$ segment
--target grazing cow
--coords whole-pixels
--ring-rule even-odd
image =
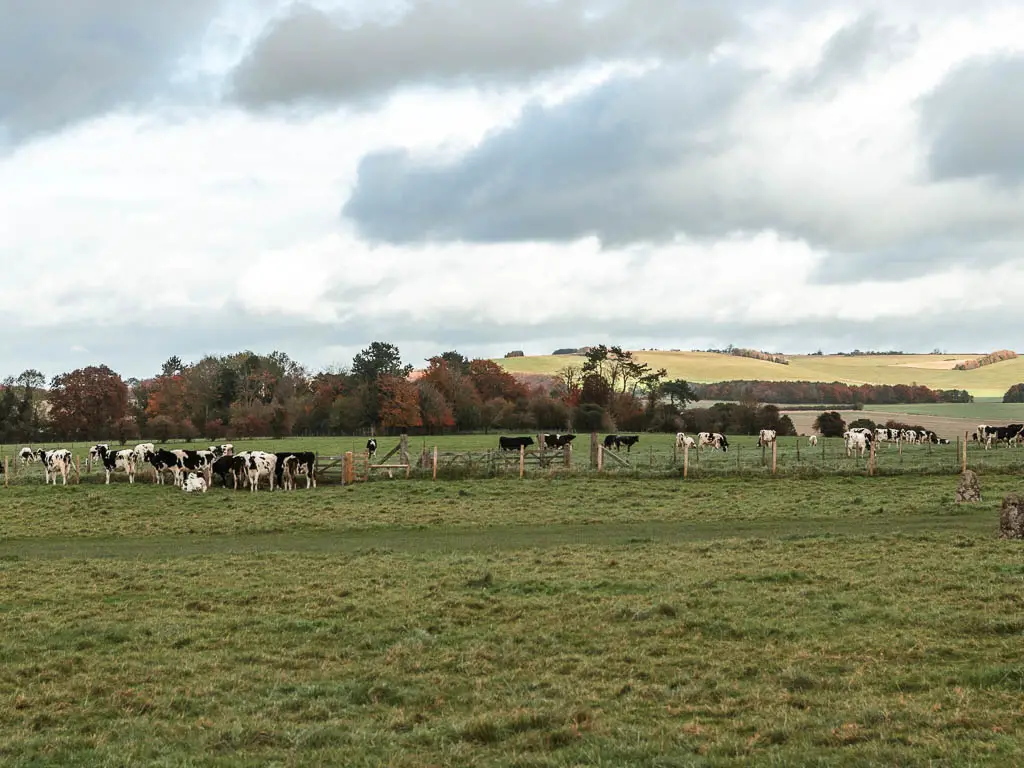
[[[293,490],[295,486],[295,477],[304,475],[306,479],[306,489],[316,488],[316,478],[315,474],[316,464],[316,454],[312,452],[279,452],[273,455],[277,458],[275,472],[278,486],[286,490]],[[294,465],[291,470],[290,485],[288,481],[289,467],[287,463],[289,459],[295,459]]]
[[[633,445],[637,444],[640,438],[636,435],[629,435],[625,436],[618,436],[615,445],[616,452],[624,445],[627,449],[627,453],[629,453]]]
[[[696,446],[695,440],[681,432],[676,434],[676,445],[677,449],[692,448]]]
[[[943,445],[949,445],[951,441],[949,439],[939,438],[938,440],[938,444]]]
[[[777,438],[777,430],[763,429],[759,431],[759,436],[756,447],[766,447],[775,443]]]
[[[603,442],[603,446],[605,450],[610,450],[616,446],[618,439],[618,435],[611,434],[606,436]]]
[[[277,457],[273,454],[260,451],[253,451],[248,454],[246,461],[247,466],[246,470],[250,486],[250,490],[254,493],[258,491],[259,479],[264,476],[268,477],[270,490],[273,491],[276,471]]]
[[[180,467],[178,454],[161,448],[155,451],[149,452],[147,455],[149,463],[155,468],[154,482],[158,484],[165,484],[165,472],[169,470],[173,472],[175,485],[180,485],[179,478]]]
[[[134,449],[128,449],[117,451],[110,451],[104,446],[96,446],[99,450],[98,457],[102,463],[105,471],[105,484],[110,484],[112,472],[123,471],[127,474],[129,483],[133,485],[136,468],[136,455]]]
[[[1006,442],[1008,446],[1012,443],[1015,444],[1020,437],[1021,431],[1024,430],[1024,425],[1020,424],[1012,424],[1002,427],[986,427],[987,431],[985,440],[986,448],[990,448],[993,442]]]
[[[23,447],[19,453],[19,457],[22,464],[24,466],[31,462],[38,461],[34,451],[29,447]]]
[[[230,473],[233,480],[233,487],[236,491],[240,481],[245,475],[247,466],[246,461],[247,456],[244,454],[237,455],[228,455],[222,456],[216,459],[211,469],[211,480],[214,473],[219,476],[225,488],[227,487],[227,478]]]
[[[43,465],[45,474],[46,484],[50,483],[51,478],[55,487],[58,473],[62,476],[63,486],[67,486],[67,477],[73,465],[73,457],[70,451],[66,449],[59,449],[47,451],[40,449],[35,454]]]
[[[369,458],[371,459],[375,457],[377,450],[377,442],[374,438],[370,438],[366,444],[366,448]]]
[[[94,462],[100,461],[104,455],[106,455],[109,451],[109,444],[96,444],[89,449],[88,454],[89,459]]]
[[[718,433],[699,432],[697,440],[698,448],[702,449],[706,447],[710,447],[714,450],[721,450],[726,453],[728,449],[728,442],[724,434]]]
[[[156,449],[153,443],[139,443],[133,450],[136,456],[136,465],[148,462],[150,453],[155,453]]]
[[[563,448],[568,445],[576,438],[576,434],[544,434],[543,437],[546,448]]]
[[[818,437],[819,436],[811,434],[808,439],[809,445],[813,447],[817,445],[818,443]]]
[[[184,492],[191,493],[197,492],[206,493],[208,488],[206,480],[200,475],[198,475],[194,472],[189,472],[185,478],[182,488]]]
[[[846,431],[843,436],[845,441],[848,457],[852,456],[853,451],[858,451],[860,456],[863,456],[864,452],[870,448],[871,442],[871,433],[860,431]]]
[[[522,447],[527,447],[534,444],[533,437],[507,437],[501,436],[499,439],[499,448],[503,451],[517,451]]]

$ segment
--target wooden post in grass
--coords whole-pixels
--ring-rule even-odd
[[[651,445],[650,448],[650,459],[649,464],[651,469],[653,469],[654,464],[653,455],[653,445]]]
[[[520,444],[519,471],[519,476],[521,480],[523,479],[525,470],[525,445]]]
[[[772,440],[772,474],[775,475],[777,470],[777,440]]]
[[[437,478],[438,456],[438,448],[436,445],[433,450],[432,459],[432,478],[435,482]]]
[[[968,433],[965,431],[964,438],[962,454],[961,472],[965,472],[967,469],[967,455]],[[958,453],[959,451],[959,444],[958,446]],[[959,436],[958,438],[958,444],[959,442]]]
[[[766,450],[767,446],[766,445],[762,443],[761,448],[762,446],[762,466],[766,466],[767,463],[766,458]]]
[[[603,459],[604,449],[602,444],[598,444],[597,451],[597,471],[600,472],[603,470]]]
[[[343,485],[350,485],[354,484],[355,480],[354,454],[351,450],[344,453],[343,462]]]
[[[872,439],[869,444],[869,463],[868,472],[869,476],[873,476],[875,471],[875,447],[876,441]]]
[[[405,464],[409,464],[409,459],[408,436],[407,431],[403,429],[400,436],[400,447],[399,451],[400,457],[400,463]]]
[[[689,445],[684,443],[683,471],[683,478],[687,480],[688,474],[688,459]]]
[[[571,468],[572,464],[572,443],[566,443],[563,449],[563,458],[564,464],[566,468]]]
[[[591,435],[590,460],[591,469],[599,469],[599,448],[600,444],[597,432],[592,432]]]
[[[798,464],[801,460],[800,453],[800,439],[798,436],[796,439],[796,456]]]
[[[3,461],[4,463],[4,487],[8,487],[9,479],[8,481],[9,475],[9,462],[7,457],[4,457]]]
[[[78,457],[75,457],[74,465],[75,471],[76,484],[80,484],[80,468],[79,461]]]

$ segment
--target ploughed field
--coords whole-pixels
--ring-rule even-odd
[[[1022,546],[995,539],[999,498],[1021,486],[1014,474],[981,474],[985,502],[965,508],[952,503],[955,476],[660,478],[579,475],[513,479],[384,481],[271,494],[215,490],[195,495],[146,483],[45,488],[37,482],[0,488],[0,754],[5,765],[597,765],[1016,764],[1024,761]]]

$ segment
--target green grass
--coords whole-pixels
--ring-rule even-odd
[[[1024,422],[1024,403],[978,402],[966,404],[926,404],[879,406],[869,406],[872,411],[897,412],[928,416],[940,416],[950,418],[970,419],[976,423],[983,423],[987,420],[995,423]]]
[[[683,352],[638,352],[634,356],[656,368],[667,368],[669,378],[679,378],[700,383],[735,380],[795,381],[802,380],[827,382],[838,381],[850,384],[921,384],[936,389],[966,389],[978,397],[1001,397],[1009,387],[1024,380],[1024,357],[968,371],[950,370],[955,361],[979,356],[979,354],[874,356],[789,356],[790,365],[786,366],[753,359],[713,353]],[[511,372],[553,374],[568,365],[579,365],[583,358],[578,356],[536,356],[495,360]]]
[[[153,486],[0,489],[0,754],[5,765],[610,765],[1011,765],[1024,761],[1019,600],[1023,574],[1020,545],[994,538],[999,496],[1017,486],[1016,477],[982,477],[985,503],[963,508],[952,504],[953,477],[662,480],[585,478],[377,483],[257,496],[219,491],[196,497]]]

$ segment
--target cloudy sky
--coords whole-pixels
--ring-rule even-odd
[[[1018,347],[1024,277],[1024,4],[1016,0],[861,0],[307,0],[0,0],[0,375],[35,366],[48,375],[102,361],[127,375],[150,375],[167,356],[282,349],[314,369],[346,362],[373,339],[396,342],[410,363],[451,347],[480,357],[607,341],[637,348],[699,348],[732,344],[796,353],[871,348],[965,351]]]

